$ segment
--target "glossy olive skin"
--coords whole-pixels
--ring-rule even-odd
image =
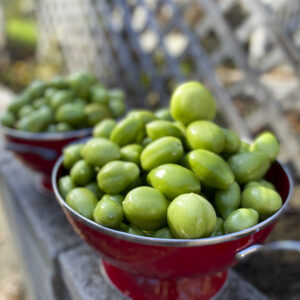
[[[143,123],[145,125],[149,123],[158,119],[152,112],[145,110],[133,110],[127,115],[130,117],[136,117],[140,119]]]
[[[119,161],[115,160],[108,163],[100,170],[97,176],[97,181],[99,186],[105,193],[112,194],[119,194],[139,176],[140,171],[137,165],[131,162],[127,162]]]
[[[138,165],[140,165],[140,157],[142,150],[143,152],[143,148],[141,145],[135,144],[130,144],[121,148],[120,153],[121,151],[121,156],[122,160],[123,160],[136,163]]]
[[[114,201],[120,204],[122,204],[123,200],[124,202],[125,196],[118,194],[113,195],[107,194],[106,194],[100,199],[103,200],[109,200]]]
[[[224,223],[224,229],[226,234],[237,232],[251,227],[256,225],[258,223],[259,217],[258,213],[254,209],[248,208],[240,208],[236,210],[230,213],[230,214],[226,219]]]
[[[245,208],[252,208],[256,210],[259,214],[260,218],[263,219],[270,216],[276,212],[281,208],[282,204],[282,200],[279,194],[275,191],[271,189],[260,186],[252,187],[248,188],[243,191],[242,196],[241,206]]]
[[[262,180],[258,181],[253,181],[249,182],[245,185],[244,190],[248,188],[260,186],[262,186],[266,188],[268,188],[272,190],[276,191],[276,189],[274,185],[270,182],[266,180]]]
[[[155,112],[155,116],[159,119],[169,121],[173,121],[172,115],[171,114],[170,109],[166,108],[162,109],[160,109]]]
[[[184,152],[183,147],[181,142],[178,138],[172,137],[164,137],[152,142],[145,147],[141,155],[141,164],[143,169],[148,171],[162,164],[169,163],[175,163],[180,159]]]
[[[154,238],[170,239],[174,239],[174,238],[170,230],[168,229],[170,228],[165,227],[163,228],[161,228],[154,232],[153,235]]]
[[[92,181],[95,175],[95,172],[93,166],[92,166],[85,161],[83,160],[79,160],[73,165],[70,171],[71,178],[74,183],[80,186],[83,186],[87,184],[91,181]]]
[[[134,225],[138,228],[142,230],[156,230],[162,227],[166,224],[166,220],[167,210],[169,203],[162,193],[155,189],[147,186],[142,186],[134,189],[127,194],[122,204],[126,218],[128,219],[130,223]]]
[[[225,190],[218,190],[215,194],[214,201],[214,205],[218,214],[223,218],[226,219],[229,214],[233,211],[240,207],[241,199],[241,193],[239,185],[235,182],[234,182]]]
[[[182,133],[172,122],[163,120],[157,120],[151,122],[146,125],[146,130],[147,136],[151,138],[152,140],[156,140],[162,137],[168,136],[172,136],[176,137],[180,139],[183,139],[183,135]]]
[[[77,161],[81,159],[81,152],[84,146],[83,144],[73,144],[75,145],[70,145],[65,148],[64,148],[63,152],[64,156],[63,164],[65,168],[70,169]]]
[[[230,130],[223,128],[222,129],[223,133],[225,137],[225,145],[222,151],[224,153],[230,155],[234,154],[238,152],[241,146],[241,141],[238,135],[234,132]]]
[[[234,174],[236,181],[241,184],[244,184],[250,181],[254,181],[262,179],[266,173],[270,166],[270,162],[268,158],[265,154],[258,152],[246,152],[234,155],[229,158],[228,163],[231,169]]]
[[[93,217],[96,222],[97,223],[110,228],[118,228],[123,220],[124,216],[123,209],[121,205],[115,201],[108,199],[101,199],[98,203],[93,213]]]
[[[210,203],[204,198],[199,195],[192,193],[187,194],[183,194],[174,199],[170,204],[168,208],[167,216],[168,222],[169,227],[174,237],[184,239],[194,239],[209,236],[213,231],[215,227],[216,223],[216,215],[214,209]]]
[[[194,173],[199,177],[201,182],[202,182],[209,187],[220,189],[227,189],[234,181],[234,176],[231,170],[225,161],[219,156],[212,152],[205,150],[199,149],[190,152],[188,156],[188,160],[191,167]]]
[[[101,121],[97,124],[96,125],[93,130],[93,137],[100,137],[109,138],[110,135],[112,131],[116,125],[117,124],[115,120],[111,119],[106,119]]]
[[[4,113],[1,118],[1,123],[5,126],[10,127],[14,127],[15,121],[16,123],[16,119],[14,115],[14,114],[8,111]]]
[[[66,199],[67,195],[72,189],[76,188],[76,186],[73,182],[70,176],[64,176],[60,178],[58,182],[58,187],[59,191],[63,198],[64,199]]]
[[[217,125],[209,121],[197,121],[190,123],[186,130],[186,135],[188,143],[191,149],[204,149],[216,153],[222,152],[225,146],[225,136],[221,128]]]
[[[93,194],[98,198],[96,199],[101,199],[101,198],[104,194],[104,192],[100,190],[100,189],[97,182],[96,181],[92,181],[94,182],[91,182],[84,186],[84,187],[92,192],[93,192]]]
[[[178,196],[182,194],[191,193],[199,193],[201,188],[200,181],[194,173],[187,169],[181,166],[174,164],[165,164],[153,169],[149,173],[147,177],[148,183],[156,189],[163,193],[165,197],[169,200],[173,200]]]
[[[97,103],[92,103],[85,106],[84,111],[85,116],[86,118],[86,122],[88,126],[94,126],[98,123],[104,119],[109,118],[111,117],[111,113],[107,106]]]
[[[111,141],[104,138],[92,138],[86,143],[82,149],[81,154],[82,157],[90,164],[94,166],[102,167],[102,166],[111,161],[120,159],[121,155],[120,150],[117,144],[116,144]]]
[[[114,98],[114,97],[110,99],[109,104],[109,108],[113,117],[116,118],[121,116],[125,113],[126,109],[126,107],[123,99],[121,98]]]
[[[110,140],[114,142],[120,146],[120,147],[124,146],[128,144],[135,143],[138,136],[143,129],[143,123],[139,118],[133,117],[128,117],[119,122],[116,126],[112,131],[110,136]]]
[[[217,217],[216,221],[216,225],[213,231],[210,236],[210,237],[214,237],[221,236],[225,234],[224,227],[224,220],[222,218],[218,217]]]
[[[82,106],[79,104],[69,103],[61,105],[56,111],[55,116],[55,121],[58,122],[65,122],[71,125],[78,125],[83,122],[85,121],[85,115],[83,111]]]
[[[98,201],[96,197],[90,190],[83,188],[75,188],[68,193],[66,200],[67,204],[73,209],[81,215],[89,219],[93,219],[93,213],[98,202]]]
[[[279,152],[279,143],[275,136],[271,133],[269,132],[265,132],[256,137],[254,141],[251,145],[250,147],[250,151],[256,151],[265,153],[268,157],[271,162],[273,162],[276,158]]]
[[[172,96],[170,106],[172,117],[176,120],[181,121],[185,125],[197,120],[211,120],[215,117],[216,111],[216,105],[214,100],[210,92],[201,84],[197,82],[187,82],[189,83],[184,83],[178,86]]]

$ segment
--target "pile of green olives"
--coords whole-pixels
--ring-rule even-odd
[[[271,216],[282,207],[282,199],[273,184],[263,178],[279,152],[279,143],[273,134],[269,132],[262,133],[250,144],[241,141],[237,134],[212,122],[216,112],[216,104],[210,92],[199,82],[189,82],[178,86],[171,97],[170,108],[152,112],[145,110],[132,110],[125,118],[118,122],[112,119],[104,119],[94,127],[93,137],[84,144],[73,144],[65,148],[63,164],[65,169],[64,175],[58,180],[58,187],[61,195],[70,207],[86,218],[104,226],[131,234],[159,238],[194,239],[219,236],[244,230]]]
[[[122,90],[118,89],[108,89],[96,79],[93,75],[85,73],[76,73],[67,78],[59,77],[54,77],[50,82],[36,81],[32,82],[9,106],[7,111],[1,119],[2,125],[23,131],[34,132],[62,132],[92,127],[100,121],[107,118],[116,118],[124,114],[126,109],[124,100],[125,96]]]

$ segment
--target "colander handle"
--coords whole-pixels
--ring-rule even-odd
[[[247,258],[253,254],[259,252],[265,252],[277,250],[284,250],[295,251],[300,253],[300,241],[290,240],[284,240],[282,241],[276,241],[268,243],[264,245],[260,244],[255,244],[239,252],[235,255],[236,260],[240,261],[246,258]]]
[[[43,147],[38,146],[26,145],[17,143],[9,142],[5,142],[5,148],[6,150],[15,152],[19,153],[23,153],[34,154],[39,156],[46,160],[50,160],[48,161],[54,160],[57,158],[58,154],[55,150]]]

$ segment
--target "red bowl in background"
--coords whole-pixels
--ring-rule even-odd
[[[57,188],[57,181],[63,171],[62,162],[63,156],[57,161],[52,174],[52,184],[57,199],[71,224],[79,235],[100,254],[103,260],[101,268],[104,275],[108,282],[124,295],[126,295],[132,299],[144,300],[161,299],[169,300],[180,299],[209,299],[220,292],[225,285],[228,268],[237,263],[237,256],[247,249],[257,249],[258,244],[262,244],[274,227],[276,222],[287,206],[292,193],[292,180],[288,173],[279,162],[275,162],[271,167],[266,177],[270,181],[275,185],[284,202],[282,208],[272,216],[259,224],[243,231],[218,237],[188,240],[174,239],[160,239],[133,235],[107,228],[83,217],[73,210],[61,197]]]
[[[17,130],[2,126],[2,130],[5,140],[5,149],[13,152],[20,161],[29,168],[42,174],[42,187],[47,191],[52,191],[51,182],[51,173],[56,161],[62,153],[63,148],[70,143],[74,141],[91,135],[92,129],[90,128],[66,132],[52,133],[33,133]]]

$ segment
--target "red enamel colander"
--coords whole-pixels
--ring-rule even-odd
[[[228,269],[241,259],[256,251],[277,248],[291,249],[296,246],[300,251],[300,242],[286,241],[262,245],[264,241],[273,229],[278,219],[288,206],[292,193],[292,180],[286,169],[278,161],[274,162],[267,174],[266,178],[275,185],[283,200],[283,205],[281,209],[269,218],[255,226],[239,232],[218,237],[186,240],[182,239],[162,239],[132,235],[104,227],[82,216],[68,206],[59,193],[57,186],[58,179],[63,174],[62,157],[57,161],[52,174],[52,184],[57,199],[68,219],[78,234],[99,253],[102,259],[101,268],[103,274],[107,281],[120,292],[129,299],[148,300],[158,299],[169,300],[182,299],[186,300],[203,299],[210,299],[220,293],[225,286]]]

